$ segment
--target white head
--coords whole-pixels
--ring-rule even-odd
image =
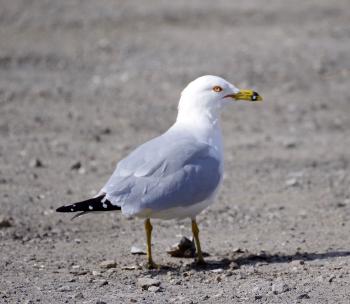
[[[177,120],[195,120],[203,118],[211,120],[217,120],[220,114],[220,110],[223,106],[232,102],[232,100],[238,100],[257,101],[262,99],[257,93],[251,90],[240,90],[232,84],[218,76],[207,75],[198,78],[188,84],[186,88],[182,92],[178,108],[178,116]]]

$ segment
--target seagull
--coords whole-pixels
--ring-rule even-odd
[[[182,92],[179,102],[177,118],[174,124],[163,134],[141,145],[118,163],[112,175],[96,196],[87,200],[57,208],[56,212],[80,212],[74,217],[91,212],[108,211],[119,211],[127,217],[135,216],[144,219],[147,243],[147,268],[153,268],[157,267],[152,258],[151,243],[152,228],[151,219],[155,218],[167,220],[190,218],[197,252],[196,263],[205,265],[199,238],[199,230],[196,220],[198,214],[213,203],[223,176],[223,147],[220,123],[221,110],[227,105],[239,100],[254,102],[263,100],[261,96],[253,90],[241,90],[219,76],[206,75],[198,78],[188,84]]]

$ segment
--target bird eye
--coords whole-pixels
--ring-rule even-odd
[[[212,90],[215,92],[221,92],[223,89],[219,86],[214,86]]]

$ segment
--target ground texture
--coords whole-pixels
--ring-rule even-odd
[[[2,0],[0,8],[0,303],[350,303],[350,250],[349,246],[350,212],[350,51],[350,4],[348,0],[268,1],[94,1]],[[117,161],[141,143],[165,131],[175,119],[177,103],[181,90],[189,81],[203,74],[221,75],[242,88],[254,88],[266,98],[263,104],[236,103],[223,114],[226,170],[222,189],[215,204],[198,217],[203,249],[210,254],[208,267],[196,268],[191,259],[171,258],[165,251],[183,235],[190,236],[190,221],[154,221],[154,253],[156,261],[164,267],[149,272],[143,265],[145,257],[132,255],[129,248],[134,245],[145,248],[143,222],[137,219],[128,220],[115,213],[84,216],[73,221],[67,215],[54,213],[54,209],[64,203],[87,198],[101,187],[111,173]]]

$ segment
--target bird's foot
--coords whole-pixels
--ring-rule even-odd
[[[203,258],[197,258],[195,261],[195,265],[201,267],[203,267],[207,265],[207,264]]]
[[[146,268],[150,270],[155,269],[160,269],[160,266],[155,263],[151,260],[152,261],[148,261],[145,266],[146,266]]]

